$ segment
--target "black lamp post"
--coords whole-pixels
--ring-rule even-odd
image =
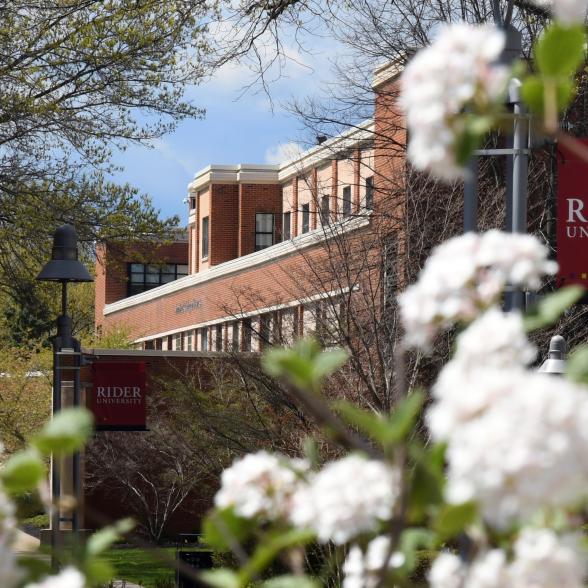
[[[53,396],[52,400],[53,414],[61,410],[61,390],[62,370],[69,369],[74,371],[73,406],[80,406],[80,383],[81,347],[79,341],[72,336],[72,320],[67,314],[67,283],[72,282],[89,282],[93,280],[85,267],[78,259],[77,234],[73,226],[65,224],[55,231],[51,260],[43,267],[36,280],[58,282],[62,283],[62,304],[61,315],[57,317],[57,334],[52,338],[53,350]],[[51,483],[53,506],[51,520],[51,546],[54,554],[59,540],[60,524],[60,512],[61,478],[59,465],[53,457]],[[81,493],[80,466],[80,456],[77,452],[73,457],[72,479],[74,495],[77,503],[72,513],[71,521],[73,533],[79,533],[79,504]],[[61,358],[65,354],[73,359],[73,365],[61,366]],[[55,555],[52,555],[54,567],[56,563]]]

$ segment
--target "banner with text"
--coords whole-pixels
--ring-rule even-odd
[[[94,415],[97,430],[146,430],[146,375],[144,362],[123,363],[115,362],[97,362],[92,365],[93,377],[93,388],[90,403],[90,408]]]
[[[559,287],[574,284],[580,284],[588,289],[588,164],[568,149],[559,146],[558,151],[557,227],[557,261],[559,265],[559,269],[557,282]],[[579,139],[584,144],[588,148],[588,139]]]

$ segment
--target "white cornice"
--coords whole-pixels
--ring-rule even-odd
[[[188,191],[192,196],[197,191],[204,188],[212,183],[282,183],[291,177],[302,173],[324,161],[329,161],[343,152],[373,139],[374,127],[374,122],[370,119],[347,131],[312,148],[295,158],[278,165],[247,164],[229,165],[210,165],[196,173],[194,179],[188,186]]]
[[[194,180],[188,186],[189,193],[193,193],[198,190],[203,188],[211,183],[277,183],[279,166],[275,165],[253,164],[223,165],[218,165],[210,165],[195,174]]]
[[[284,257],[303,249],[329,239],[339,234],[349,232],[361,228],[369,223],[369,216],[361,216],[342,220],[326,227],[322,227],[310,232],[267,248],[223,263],[198,273],[189,275],[169,283],[104,306],[104,316],[131,308],[136,306],[204,283]]]
[[[402,73],[404,66],[399,59],[386,62],[374,70],[374,76],[372,82],[372,89],[375,90],[383,84],[397,77]]]

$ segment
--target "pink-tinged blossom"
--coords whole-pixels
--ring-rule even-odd
[[[548,250],[534,236],[508,233],[492,230],[482,234],[470,233],[450,239],[437,247],[426,261],[417,281],[399,296],[401,318],[406,333],[405,341],[408,346],[427,349],[438,332],[448,329],[457,323],[469,323],[485,310],[496,304],[507,284],[534,289],[540,287],[542,275],[555,273],[558,265],[548,259]]]
[[[294,496],[291,520],[296,526],[313,529],[321,542],[332,541],[337,544],[343,544],[363,532],[372,532],[376,530],[380,522],[390,518],[399,493],[399,480],[396,472],[382,461],[366,459],[354,453],[337,461],[329,463],[310,480],[308,486],[301,488]]]
[[[364,554],[359,546],[353,545],[349,551],[348,555],[343,565],[344,578],[342,588],[375,588],[379,585],[381,573],[386,558],[389,557],[386,567],[390,570],[401,567],[405,562],[405,557],[403,553],[399,552],[395,552],[389,556],[390,540],[389,536],[378,536],[369,543]]]
[[[458,23],[443,27],[438,37],[432,45],[418,52],[402,74],[400,104],[405,112],[409,134],[408,157],[416,169],[429,171],[437,177],[450,180],[464,176],[464,170],[458,163],[456,156],[457,139],[464,131],[463,111],[466,106],[475,105],[484,109],[502,96],[508,79],[508,68],[496,64],[505,43],[504,33],[490,25],[476,26],[465,23]]]
[[[232,466],[223,471],[221,478],[221,487],[215,497],[215,505],[220,508],[233,507],[236,513],[245,518],[258,517],[269,520],[287,517],[290,510],[293,495],[304,482],[302,477],[309,467],[305,460],[294,460],[278,455],[271,454],[263,450],[254,454],[249,454],[234,462]]]

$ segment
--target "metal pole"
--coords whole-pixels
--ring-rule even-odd
[[[74,541],[77,543],[79,539],[80,521],[81,480],[81,467],[80,452],[76,451],[73,456],[72,465],[73,469],[72,476],[73,490],[75,501],[75,505],[72,514],[72,528],[74,535]],[[76,352],[74,356],[74,368],[73,407],[80,407],[80,382],[81,350],[79,342],[74,339],[74,348]]]
[[[474,154],[470,159],[468,163],[466,176],[464,182],[464,215],[463,220],[464,228],[464,232],[477,232],[478,189],[478,157]]]
[[[51,484],[52,503],[51,518],[51,564],[54,571],[58,570],[58,560],[56,556],[56,550],[60,543],[60,491],[61,487],[60,464],[55,455],[52,455]],[[58,334],[55,338],[53,344],[53,394],[52,403],[53,415],[57,414],[61,409],[61,371],[59,363],[60,340]]]

